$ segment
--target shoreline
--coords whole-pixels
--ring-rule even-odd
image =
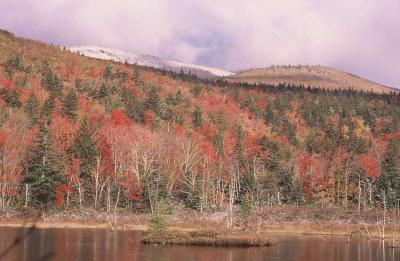
[[[343,236],[350,237],[355,236],[364,237],[368,237],[367,232],[360,229],[360,224],[337,224],[333,222],[305,223],[298,222],[300,223],[289,223],[263,224],[262,228],[258,231],[260,232],[273,235],[304,235],[327,236]],[[133,224],[129,223],[116,225],[110,222],[93,222],[91,223],[75,221],[45,221],[41,220],[37,221],[32,220],[18,219],[19,220],[0,221],[0,228],[28,228],[34,226],[38,229],[107,229],[119,231],[148,231],[148,224]],[[183,224],[173,224],[169,226],[168,230],[183,231],[198,231],[206,229],[224,230],[213,226],[190,226],[190,224],[181,223]],[[370,230],[369,232],[371,238],[380,238],[378,231],[374,230],[371,224],[368,224]],[[392,238],[392,227],[387,227],[385,238]],[[396,237],[399,237],[400,226],[396,225],[395,230]],[[239,231],[245,231],[244,229],[232,228],[232,230]],[[257,230],[251,230],[255,232]]]

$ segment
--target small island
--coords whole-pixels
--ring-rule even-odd
[[[223,231],[211,230],[189,231],[183,231],[172,230],[168,231],[146,231],[141,241],[142,243],[151,244],[168,244],[185,245],[208,246],[240,247],[270,246],[274,245],[277,243],[264,234],[259,234],[250,232],[236,231]]]

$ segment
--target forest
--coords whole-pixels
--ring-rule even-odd
[[[203,80],[191,75],[178,74],[132,65],[92,59],[70,52],[64,48],[16,37],[5,31],[0,32],[0,211],[5,212],[30,207],[44,210],[91,209],[107,212],[118,210],[152,212],[161,200],[200,211],[226,210],[231,211],[238,206],[290,205],[351,208],[360,211],[373,208],[399,208],[400,192],[400,97],[397,93],[385,94],[347,90],[329,90],[300,86],[288,86],[284,82],[276,86],[226,82],[222,79],[214,80]]]

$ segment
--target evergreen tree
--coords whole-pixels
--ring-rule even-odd
[[[111,79],[112,75],[113,75],[112,68],[112,67],[108,65],[107,67],[106,65],[106,67],[103,74],[104,79]]]
[[[52,94],[50,95],[58,96],[56,97],[61,97],[62,95],[62,91],[63,87],[61,82],[55,73],[54,75],[49,67],[48,68],[44,68],[43,70],[41,82],[42,86]]]
[[[160,98],[158,94],[158,91],[156,86],[152,86],[148,94],[148,96],[145,102],[145,107],[146,111],[148,109],[153,110],[156,115],[159,115],[160,111]]]
[[[85,118],[81,123],[71,149],[74,156],[80,159],[80,173],[82,177],[87,178],[93,165],[95,161],[95,158],[98,154],[98,149],[96,145],[96,141],[93,139],[94,131],[92,127]]]
[[[175,104],[179,104],[182,100],[182,96],[181,91],[179,88],[175,95],[174,100],[175,100]]]
[[[133,79],[134,83],[135,82],[136,87],[137,87],[143,92],[145,88],[145,83],[140,72],[140,70],[136,65],[134,68]]]
[[[122,91],[121,95],[124,103],[125,113],[128,117],[138,123],[143,123],[144,121],[144,116],[145,112],[143,104],[133,96],[131,92],[127,89],[125,87]]]
[[[10,91],[4,88],[0,90],[0,94],[8,106],[14,108],[19,108],[22,106],[22,102],[19,99],[19,94],[14,90]]]
[[[21,57],[18,54],[17,56],[8,60],[7,61],[5,65],[5,71],[8,75],[9,79],[12,79],[15,72],[20,71],[24,71],[24,66],[23,66]]]
[[[102,83],[102,84],[97,94],[97,98],[96,96],[97,99],[102,99],[106,98],[109,94],[109,91],[105,83]]]
[[[35,124],[40,116],[40,105],[35,94],[33,93],[31,93],[27,101],[24,109],[28,116],[32,125]]]
[[[42,117],[47,118],[49,118],[52,113],[53,113],[55,106],[55,96],[53,95],[49,95],[51,96],[48,96],[43,104],[41,112]]]
[[[26,170],[26,175],[25,182],[31,185],[32,200],[35,205],[39,205],[43,207],[54,201],[55,195],[54,188],[62,183],[63,179],[60,173],[62,168],[59,164],[59,158],[52,147],[52,141],[51,134],[45,123],[41,123],[40,125],[38,137],[34,142],[32,150],[29,152],[28,157],[29,158]]]
[[[77,116],[76,112],[78,108],[78,101],[76,93],[73,89],[70,89],[70,90],[64,99],[62,110],[63,116],[66,116],[72,119],[75,119]]]
[[[202,127],[203,123],[202,115],[202,111],[200,107],[196,106],[195,110],[192,113],[192,122],[195,127]]]
[[[218,155],[218,156],[222,158],[224,153],[223,146],[224,145],[223,138],[223,132],[220,130],[218,130],[215,135],[214,134],[213,141],[214,147]]]
[[[397,203],[400,198],[400,141],[392,139],[389,142],[387,150],[384,155],[383,160],[381,164],[381,173],[377,180],[377,184],[375,193],[375,197],[381,202],[386,201],[387,207],[391,208],[396,206]]]

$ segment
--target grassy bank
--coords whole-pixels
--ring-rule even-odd
[[[376,238],[381,237],[382,223],[382,215],[374,210],[358,214],[349,210],[333,209],[324,209],[300,207],[277,206],[263,209],[254,216],[245,220],[236,215],[233,224],[229,229],[233,231],[251,231],[270,234],[278,234],[319,235],[358,236]],[[42,213],[38,219],[34,215],[18,212],[0,213],[0,226],[17,227],[29,227],[34,225],[38,228],[78,228],[124,230],[137,230],[144,231],[148,230],[149,213],[134,213],[130,211],[119,211],[112,213],[101,212],[89,209],[79,210],[57,211]],[[173,212],[169,218],[169,229],[176,231],[194,231],[209,230],[224,231],[228,229],[226,212],[202,212],[179,209]],[[400,235],[400,220],[392,212],[386,216],[385,237],[390,239],[394,233],[397,239]]]
[[[224,246],[241,247],[264,246],[270,246],[275,244],[276,242],[271,239],[266,235],[240,231],[219,231],[211,230],[189,231],[182,231],[172,230],[170,231],[150,231],[145,233],[141,241],[148,244],[168,244],[187,245],[210,246]]]

